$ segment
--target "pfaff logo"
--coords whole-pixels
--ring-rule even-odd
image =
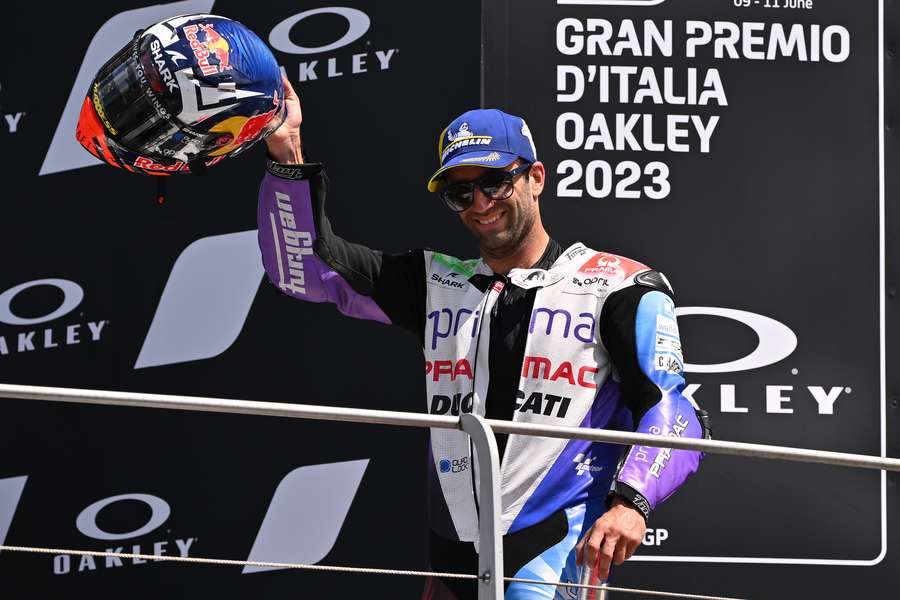
[[[292,470],[278,484],[249,553],[247,561],[314,564],[323,559],[331,550],[339,534],[368,463],[367,459],[307,466]],[[104,498],[89,505],[78,514],[74,526],[88,540],[103,542],[141,539],[135,544],[104,547],[104,551],[112,553],[150,554],[157,556],[174,554],[187,558],[197,540],[193,537],[168,540],[146,541],[146,537],[158,531],[169,519],[171,508],[168,502],[156,495],[141,493],[129,493]],[[150,515],[144,523],[128,532],[109,532],[98,526],[98,516],[112,506],[123,501],[140,502],[149,507]],[[53,572],[58,575],[101,570],[145,563],[142,559],[97,558],[57,555],[52,560]],[[10,525],[20,502],[28,477],[0,479],[0,545],[5,544]],[[273,567],[247,567],[242,570],[244,574],[277,569]],[[37,503],[35,508],[42,509],[46,504]],[[308,535],[309,530],[317,532],[315,536]]]
[[[456,361],[446,360],[425,361],[425,370],[426,376],[430,374],[433,381],[436,382],[441,380],[445,375],[451,381],[455,381],[457,378],[462,377],[470,380],[473,379],[473,371],[470,362],[466,359],[460,359]]]

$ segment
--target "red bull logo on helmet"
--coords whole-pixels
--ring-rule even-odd
[[[246,117],[236,116],[227,118],[209,130],[213,132],[229,133],[234,137],[228,144],[210,153],[211,156],[225,154],[258,137],[261,131],[266,127],[276,114],[278,110],[277,93],[275,99],[276,108],[272,110],[253,117]]]
[[[200,24],[196,25],[186,25],[183,30],[203,75],[213,75],[231,68],[230,61],[230,45],[227,40],[216,31],[213,25]],[[211,56],[215,62],[210,61]]]
[[[138,156],[133,163],[135,167],[148,171],[164,173],[185,172],[189,170],[189,165],[182,161],[176,161],[172,164],[162,164],[151,158],[143,156]],[[209,167],[219,162],[225,158],[223,155],[204,162],[205,166]]]

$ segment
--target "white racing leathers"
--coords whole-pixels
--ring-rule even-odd
[[[260,250],[268,279],[286,295],[307,301],[333,303],[345,315],[395,324],[425,322],[422,340],[426,364],[427,410],[434,414],[484,413],[489,380],[490,316],[504,285],[536,290],[517,390],[508,390],[513,397],[490,399],[497,406],[515,403],[514,421],[631,431],[667,436],[702,437],[704,431],[690,402],[684,396],[683,361],[670,286],[659,273],[626,258],[591,250],[579,243],[568,248],[548,269],[513,269],[506,278],[495,274],[480,260],[464,261],[429,251],[409,252],[417,266],[410,271],[396,271],[396,261],[360,245],[346,243],[334,234],[324,212],[326,180],[319,164],[288,166],[271,163],[260,188],[258,212]],[[698,466],[701,455],[697,452],[636,446],[631,448],[583,441],[512,435],[507,442],[501,469],[503,533],[514,532],[543,521],[554,513],[590,501],[602,502],[611,489],[632,501],[645,514],[676,490]],[[466,433],[440,429],[431,431],[432,529],[449,538],[477,542],[477,478]],[[423,301],[405,301],[421,289],[414,280],[425,274]],[[387,281],[390,263],[394,278]]]
[[[512,269],[505,284],[538,289],[530,320],[513,421],[549,425],[634,430],[631,412],[621,400],[622,391],[603,340],[599,321],[605,300],[613,293],[635,284],[635,277],[651,271],[641,263],[576,244],[566,250],[549,269]],[[626,483],[645,497],[652,507],[672,493],[698,467],[700,453],[642,448],[632,449],[621,462],[622,446],[511,434],[501,467],[502,525],[503,534],[536,524],[556,511],[588,501],[605,498],[615,480]],[[424,341],[428,410],[434,414],[484,413],[490,375],[487,364],[491,312],[504,283],[493,278],[484,292],[471,282],[494,275],[482,261],[463,261],[426,250],[427,309]],[[636,430],[663,435],[703,436],[693,406],[683,395],[682,360],[672,300],[660,291],[651,291],[644,295],[636,316],[636,356],[648,378],[660,388],[660,401],[644,414]],[[437,478],[459,540],[477,542],[477,472],[466,433],[436,428],[431,431],[432,476]]]

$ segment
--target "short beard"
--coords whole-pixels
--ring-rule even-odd
[[[486,245],[483,238],[478,238],[479,248],[482,256],[489,258],[500,259],[513,255],[517,249],[521,247],[533,228],[535,220],[535,214],[533,210],[530,210],[516,231],[511,231],[511,237],[507,240],[495,245]]]

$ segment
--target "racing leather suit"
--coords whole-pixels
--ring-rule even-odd
[[[424,351],[428,411],[436,415],[467,412],[520,422],[635,431],[665,436],[705,437],[708,431],[704,414],[684,396],[683,361],[671,287],[662,274],[628,258],[589,249],[579,242],[563,249],[552,239],[542,259],[530,269],[513,269],[507,275],[496,274],[481,260],[462,260],[425,249],[391,256],[346,241],[335,235],[325,214],[326,176],[320,164],[282,165],[270,162],[260,189],[258,209],[259,239],[265,269],[271,282],[289,296],[312,302],[331,302],[345,315],[402,326],[418,335]],[[557,541],[561,530],[574,540],[602,512],[609,494],[622,495],[646,516],[699,468],[700,452],[633,446],[624,451],[617,445],[516,435],[499,441],[502,450],[501,471],[502,531],[507,538],[545,529],[555,520],[563,524],[546,538]],[[477,541],[477,487],[468,436],[459,430],[431,430],[429,478],[433,548]],[[432,566],[442,562],[433,552]]]

